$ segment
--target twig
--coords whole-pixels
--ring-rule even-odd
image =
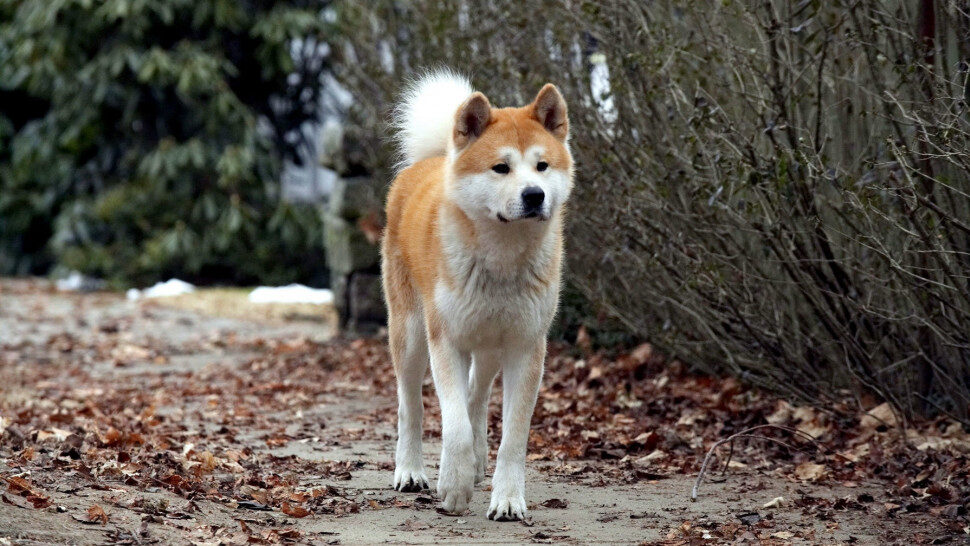
[[[729,453],[726,459],[721,473],[722,475],[726,473],[729,467],[729,465],[733,457],[735,444],[731,441],[729,448]]]
[[[703,461],[702,466],[691,491],[691,502],[696,502],[699,487],[706,472],[712,457],[717,448],[726,443],[730,443],[731,450],[730,454],[733,455],[734,447],[733,441],[740,438],[752,438],[772,441],[793,450],[807,453],[806,451],[775,438],[750,434],[755,431],[766,428],[773,428],[791,433],[797,437],[810,441],[817,447],[848,460],[824,445],[808,434],[800,430],[790,427],[780,425],[766,424],[752,427],[743,430],[717,442],[709,449]],[[724,467],[726,472],[730,460],[730,455]]]

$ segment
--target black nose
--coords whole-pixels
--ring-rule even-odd
[[[536,186],[531,186],[524,189],[521,195],[526,210],[535,210],[540,208],[544,200],[544,193],[542,189]]]

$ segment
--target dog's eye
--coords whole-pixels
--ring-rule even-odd
[[[548,167],[548,163],[543,161],[542,161],[538,163],[536,167],[537,171],[541,172],[546,170]]]
[[[495,172],[501,174],[507,174],[510,172],[510,168],[508,164],[504,163],[493,165],[492,170]]]

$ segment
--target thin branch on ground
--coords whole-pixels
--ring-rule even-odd
[[[807,451],[778,439],[760,435],[750,434],[755,431],[768,428],[782,430],[813,443],[816,447],[840,457],[845,458],[832,450],[807,433],[794,428],[780,425],[766,424],[747,428],[713,444],[706,454],[699,472],[691,491],[691,501],[696,502],[699,487],[715,452],[720,445],[730,444],[729,456],[725,462],[722,472],[726,472],[734,452],[734,441],[741,438],[748,438],[765,440],[777,443],[789,449],[801,452],[808,453]]]

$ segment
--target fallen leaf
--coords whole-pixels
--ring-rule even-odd
[[[27,501],[31,503],[35,509],[41,509],[46,508],[52,505],[52,502],[49,497],[41,494],[34,494],[26,497]]]
[[[644,363],[648,362],[653,354],[653,348],[651,344],[647,343],[640,344],[630,352],[630,357],[635,361],[639,363]]]
[[[4,502],[18,507],[26,509],[30,509],[31,505],[22,497],[14,495],[8,496],[4,494],[0,495],[0,499]]]
[[[32,491],[32,485],[25,479],[18,476],[14,476],[5,478],[8,483],[8,490],[12,493],[19,495],[26,492],[29,493]]]
[[[785,424],[792,418],[792,406],[787,402],[783,400],[779,400],[776,404],[776,408],[774,412],[766,417],[766,421],[770,424]]]
[[[818,439],[825,435],[830,431],[831,427],[816,420],[810,422],[799,424],[796,428],[796,430],[809,436],[814,439]]]
[[[238,509],[239,508],[251,510],[266,511],[272,510],[269,506],[265,504],[252,501],[240,501],[237,504]]]
[[[409,518],[397,526],[401,529],[410,532],[428,529],[430,527],[424,523],[417,520],[417,518]]]
[[[106,525],[109,520],[109,515],[105,512],[103,508],[96,504],[88,509],[86,514],[83,518],[72,514],[73,519],[84,524],[95,524]]]
[[[826,466],[812,462],[804,462],[795,467],[795,476],[799,479],[805,481],[817,481],[825,477],[827,471]]]
[[[650,462],[654,462],[662,460],[667,458],[668,454],[661,450],[656,449],[641,459]]]
[[[895,427],[897,423],[896,416],[888,402],[885,402],[872,409],[865,414],[860,421],[860,427],[867,429],[874,429],[881,426],[891,427]]]
[[[753,525],[757,523],[762,519],[759,513],[755,512],[747,512],[738,514],[736,516],[742,523],[748,526]]]
[[[539,503],[543,506],[547,508],[558,509],[563,509],[567,508],[569,504],[567,500],[563,499],[556,498],[552,498]]]
[[[285,514],[294,517],[298,518],[302,518],[308,516],[312,512],[310,512],[301,506],[297,505],[291,505],[287,502],[283,502],[281,506],[281,511]]]
[[[63,442],[65,440],[71,435],[70,431],[57,428],[52,428],[49,430],[42,430],[37,433],[37,442],[43,442],[47,440],[52,439],[59,442]]]

